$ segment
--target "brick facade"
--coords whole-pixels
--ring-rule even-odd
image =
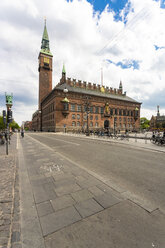
[[[44,98],[51,92],[52,88],[52,56],[47,55],[40,53],[39,56],[39,69],[38,67],[39,73],[39,104],[38,108],[41,109],[41,103]]]
[[[84,88],[83,92],[79,91],[80,89],[80,85],[74,86],[69,85],[68,80],[63,84],[61,83],[55,87],[51,93],[43,100],[42,105],[42,131],[49,131],[80,130],[86,130],[87,126],[87,101],[88,103],[88,125],[90,130],[95,130],[99,129],[108,128],[112,131],[116,130],[117,131],[134,130],[138,130],[140,126],[140,104],[132,99],[126,97],[126,95],[120,92],[117,96],[117,88],[115,91],[113,88],[113,94],[109,92],[111,90],[107,87],[107,92],[101,93],[99,92],[97,86],[94,90],[95,85],[89,84],[91,90],[87,90],[88,84],[86,84],[86,89]],[[67,104],[68,106],[66,110],[66,108],[64,100],[66,97],[69,102]],[[68,92],[66,95],[63,91],[64,88],[68,88]]]

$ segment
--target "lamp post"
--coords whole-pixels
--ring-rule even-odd
[[[138,118],[138,110],[140,110],[136,107],[134,111],[134,129],[136,132],[135,125]]]
[[[63,90],[65,97],[62,101],[62,102],[64,106],[63,107],[64,109],[63,114],[65,117],[65,119],[68,113],[69,115],[69,100],[67,98],[68,89],[65,87]],[[66,134],[66,124],[64,124],[64,131]]]
[[[6,155],[8,155],[8,151],[9,135],[9,123],[13,122],[12,121],[12,113],[11,109],[12,105],[13,95],[7,95],[6,93],[6,99],[7,115],[6,133],[5,137],[6,135]]]

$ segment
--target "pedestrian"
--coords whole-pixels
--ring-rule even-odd
[[[22,139],[24,136],[24,130],[22,128],[21,133]]]

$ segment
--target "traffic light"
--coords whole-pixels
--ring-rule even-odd
[[[12,112],[10,108],[7,112],[7,122],[10,123],[12,122]]]
[[[3,110],[3,122],[5,126],[6,123],[6,110]]]

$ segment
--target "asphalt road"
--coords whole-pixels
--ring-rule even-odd
[[[162,153],[141,149],[118,143],[100,141],[77,137],[67,136],[51,133],[29,133],[28,135],[53,149],[56,152],[58,152],[75,163],[105,180],[109,180],[113,187],[123,194],[129,194],[133,198],[140,199],[144,204],[148,204],[154,208],[158,208],[165,213],[165,153]]]

